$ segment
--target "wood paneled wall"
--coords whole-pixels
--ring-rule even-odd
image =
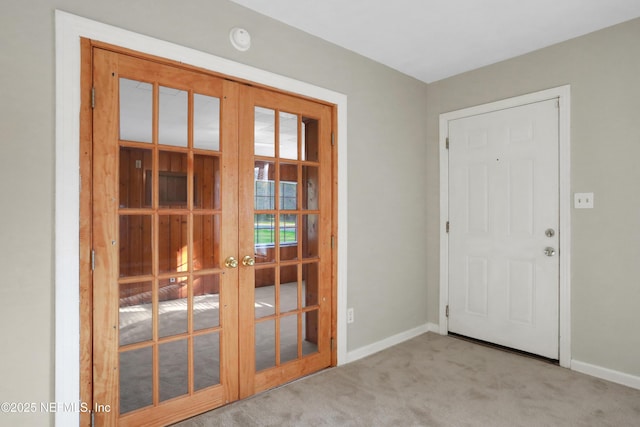
[[[187,178],[187,153],[160,151],[159,156],[158,189],[159,199],[157,244],[158,250],[159,273],[175,272],[176,276],[189,270],[189,217],[186,210],[181,214],[174,211],[170,214],[163,214],[163,210],[186,209],[188,185]],[[211,210],[220,209],[220,175],[219,160],[218,156],[194,155],[193,190],[194,213],[192,217],[193,239],[192,254],[194,271],[219,267],[220,225],[220,214]],[[153,170],[152,149],[121,147],[120,152],[120,208],[153,209]],[[152,215],[150,210],[149,214],[120,215],[120,278],[152,274]],[[135,283],[121,286],[120,294],[124,304],[137,303],[150,303],[147,283]],[[186,297],[186,283],[179,279],[174,282],[160,283],[160,300]],[[217,274],[194,278],[194,292],[217,293],[219,282]]]

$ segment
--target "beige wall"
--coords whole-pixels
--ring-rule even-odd
[[[54,8],[207,52],[347,94],[348,98],[348,179],[349,239],[348,306],[355,308],[356,322],[348,328],[348,351],[438,319],[438,113],[569,83],[572,87],[572,191],[595,191],[595,210],[573,211],[572,307],[573,358],[640,376],[640,335],[636,330],[640,322],[639,254],[640,194],[631,186],[640,179],[638,160],[640,153],[640,49],[640,24],[638,20],[428,86],[366,59],[223,0],[111,0],[4,0],[0,17],[0,127],[0,199],[2,203],[0,227],[0,268],[4,279],[0,288],[0,401],[43,402],[54,401],[54,251],[54,60]],[[253,36],[253,48],[245,53],[236,52],[227,41],[230,27],[242,24]],[[48,414],[0,416],[0,425],[41,426],[52,422]]]
[[[516,58],[434,83],[428,86],[428,152],[427,159],[428,181],[428,309],[430,322],[438,322],[439,266],[439,199],[438,118],[441,113],[567,84],[571,84],[571,192],[594,192],[595,209],[591,210],[572,210],[572,294],[572,359],[639,376],[640,372],[640,261],[640,192],[636,190],[640,175],[640,20],[635,20]]]
[[[348,327],[348,350],[352,350],[426,323],[426,200],[424,196],[426,145],[426,85],[379,64],[250,11],[225,0],[110,0],[4,0],[0,17],[0,130],[0,199],[2,203],[0,227],[0,270],[4,276],[0,290],[0,335],[2,342],[0,356],[0,401],[43,402],[54,401],[54,212],[55,94],[54,9],[61,10],[210,53],[337,91],[348,95],[348,235],[349,241],[348,306],[355,308],[356,322]],[[238,24],[250,30],[254,46],[245,54],[235,51],[228,42],[228,31]],[[53,421],[48,414],[0,415],[0,425],[41,426]]]

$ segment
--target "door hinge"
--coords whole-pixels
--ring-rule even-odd
[[[94,271],[95,269],[95,250],[91,250],[91,271]]]
[[[334,249],[335,247],[335,236],[332,235],[331,238],[331,249]]]
[[[95,87],[92,87],[91,92],[91,108],[94,109],[95,107]]]
[[[335,144],[335,134],[333,131],[331,134],[331,145],[334,146]]]
[[[449,233],[450,229],[450,223],[448,220],[446,223],[446,233]]]
[[[332,336],[330,342],[330,348],[332,352],[334,348],[334,339]]]
[[[95,412],[92,410],[90,414],[91,427],[95,427]]]
[[[446,137],[446,139],[445,146],[447,150],[449,149],[450,145],[449,137]]]
[[[445,314],[445,315],[448,319],[449,315],[449,305],[446,305]]]

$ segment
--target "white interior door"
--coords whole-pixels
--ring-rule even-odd
[[[449,121],[449,216],[450,222],[449,245],[449,331],[558,360],[559,316],[559,182],[559,120],[558,99],[554,99]]]

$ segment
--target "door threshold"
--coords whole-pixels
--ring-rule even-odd
[[[448,331],[448,335],[454,338],[473,343],[487,347],[522,356],[538,360],[547,363],[559,366],[559,360],[555,359],[548,358],[543,356],[528,352],[493,343],[470,337],[452,332]]]

